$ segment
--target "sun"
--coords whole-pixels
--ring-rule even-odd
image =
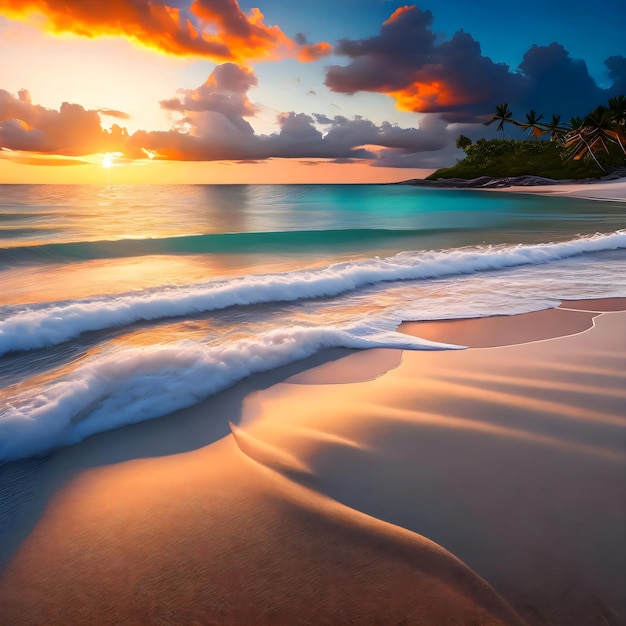
[[[115,152],[108,152],[103,154],[102,161],[102,168],[109,168],[113,167],[117,164],[115,160],[123,156],[122,152],[117,151]]]

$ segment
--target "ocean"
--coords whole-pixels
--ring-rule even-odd
[[[364,349],[384,346],[409,350],[460,349],[396,332],[401,321],[508,315],[554,307],[562,300],[626,296],[626,203],[527,194],[419,188],[403,185],[202,185],[160,186],[2,185],[0,195],[0,463],[40,457],[101,432],[151,420],[195,404],[253,374],[276,368],[334,348]]]

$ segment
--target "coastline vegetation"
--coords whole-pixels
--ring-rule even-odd
[[[497,130],[502,132],[502,139],[480,139],[474,143],[471,139],[463,135],[458,136],[456,145],[467,155],[453,167],[439,169],[429,176],[427,180],[453,178],[470,179],[486,176],[494,177],[535,176],[559,180],[565,179],[578,180],[588,178],[598,178],[626,166],[626,97],[622,95],[609,100],[608,106],[599,106],[582,118],[576,116],[563,125],[560,115],[553,114],[549,121],[533,109],[525,115],[525,121],[515,121],[507,103],[497,105],[495,113],[487,125],[497,121]],[[506,139],[505,126],[509,124],[526,132],[528,139]]]

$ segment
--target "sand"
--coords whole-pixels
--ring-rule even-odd
[[[560,308],[515,316],[402,324],[401,332],[470,347],[466,350],[434,352],[339,350],[244,381],[195,407],[168,417],[98,435],[41,460],[0,467],[0,497],[5,515],[0,517],[0,624],[240,624],[367,624],[587,626],[626,624],[626,391],[626,298],[563,302]],[[519,189],[524,192],[565,193],[624,200],[626,181],[567,189]]]
[[[623,441],[625,425],[626,299],[563,303],[564,308],[503,318],[456,321],[465,336],[486,337],[499,323],[497,347],[438,352],[338,352],[339,359],[297,373],[292,366],[268,378],[258,377],[170,418],[101,435],[54,455],[45,465],[46,487],[34,487],[24,533],[14,535],[13,553],[0,581],[0,622],[10,624],[558,624],[622,624],[626,615],[626,458]],[[434,329],[456,341],[454,323],[405,324],[404,332]],[[222,427],[200,434],[219,419]],[[512,346],[522,336],[529,342]]]
[[[497,192],[533,193],[543,195],[560,195],[568,197],[576,197],[608,201],[612,200],[617,201],[626,201],[626,178],[622,178],[614,181],[600,181],[589,183],[573,183],[553,185],[523,186],[514,186],[506,188],[498,188]]]

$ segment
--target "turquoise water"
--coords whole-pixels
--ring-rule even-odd
[[[429,190],[401,185],[174,186],[130,187],[4,185],[0,191],[0,461],[36,457],[99,432],[158,417],[193,404],[251,374],[277,367],[334,347],[356,348],[453,349],[394,332],[401,321],[518,313],[556,306],[561,299],[626,296],[626,203],[479,191]]]
[[[0,200],[0,248],[12,248],[24,245],[88,242],[143,238],[163,239],[201,235],[215,236],[174,247],[174,252],[210,252],[215,244],[220,252],[227,251],[229,243],[222,243],[215,235],[241,233],[272,233],[275,239],[268,239],[268,245],[275,243],[277,233],[304,233],[297,240],[298,245],[316,247],[322,242],[309,233],[347,231],[339,246],[358,245],[365,232],[397,235],[398,231],[409,234],[436,232],[463,233],[457,237],[460,245],[480,237],[489,244],[515,232],[525,241],[535,241],[538,234],[568,234],[593,231],[598,223],[617,228],[623,225],[624,203],[611,203],[598,212],[598,202],[554,197],[549,199],[532,195],[455,190],[430,190],[401,185],[219,185],[101,187],[95,186],[3,185]],[[238,252],[243,248],[238,239],[231,238]],[[166,251],[171,242],[155,249],[159,252]]]

